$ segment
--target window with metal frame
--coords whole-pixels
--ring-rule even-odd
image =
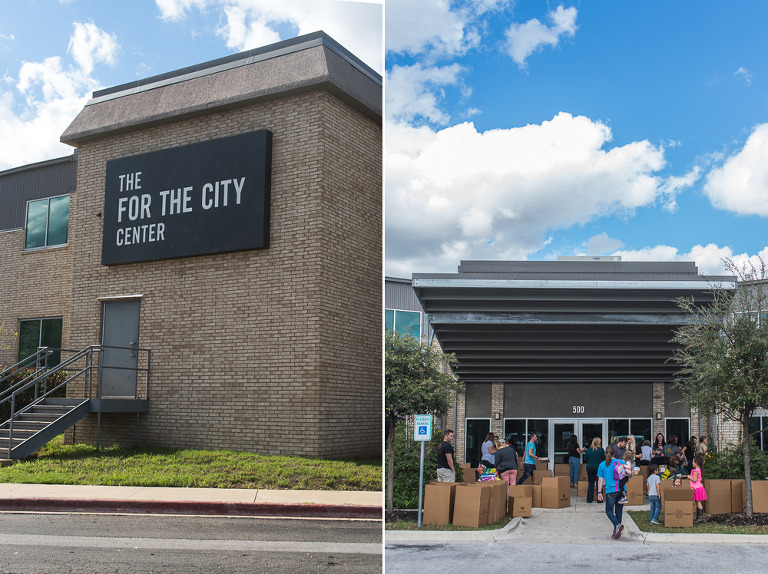
[[[24,249],[35,249],[66,244],[68,239],[68,226],[70,194],[31,201],[27,202],[27,212],[26,216]]]
[[[25,319],[19,321],[18,344],[18,360],[20,361],[36,352],[39,347],[49,347],[53,349],[61,349],[63,319],[59,317],[56,318],[47,318]],[[56,351],[48,358],[48,367],[56,366],[60,361],[60,352]]]
[[[417,311],[413,311],[390,309],[385,309],[385,330],[393,329],[404,334],[409,334],[416,337],[421,337],[421,313]]]
[[[753,438],[758,446],[761,450],[768,451],[768,430],[761,430],[768,428],[768,416],[754,416],[750,418],[750,433],[754,433]]]

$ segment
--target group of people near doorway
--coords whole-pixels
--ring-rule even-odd
[[[694,436],[680,449],[677,437],[671,435],[668,442],[662,433],[658,433],[652,447],[649,440],[644,440],[639,450],[634,436],[612,437],[611,443],[603,450],[600,437],[593,438],[589,447],[581,448],[576,435],[572,435],[568,444],[568,453],[571,486],[576,488],[582,457],[586,467],[588,482],[586,503],[592,503],[597,485],[597,502],[605,502],[605,512],[613,526],[612,539],[619,539],[624,528],[622,524],[623,504],[627,502],[626,493],[626,484],[631,476],[640,473],[638,465],[649,465],[648,491],[651,508],[651,523],[657,524],[661,507],[658,486],[661,479],[673,479],[675,486],[680,486],[683,476],[689,477],[697,508],[696,522],[703,522],[703,505],[706,495],[702,482],[702,469],[708,448],[708,437],[702,436],[698,442]],[[510,485],[521,484],[534,474],[536,461],[541,459],[536,453],[537,433],[532,433],[525,447],[523,475],[518,480],[517,451],[509,442],[489,432],[482,444],[482,457],[479,473],[485,468],[495,468],[498,477]],[[453,481],[453,464],[452,431],[446,431],[444,441],[438,449],[438,479],[442,481]],[[450,471],[444,468],[450,466]]]

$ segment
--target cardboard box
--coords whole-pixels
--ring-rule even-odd
[[[643,487],[646,492],[648,489],[647,485],[647,481],[649,474],[649,467],[646,465],[641,465],[643,466],[638,466],[640,473],[639,475],[643,478]]]
[[[489,507],[488,524],[494,524],[500,521],[503,516],[507,514],[507,492],[508,484],[504,481],[491,482],[491,499]]]
[[[562,464],[558,463],[554,465],[554,476],[570,476],[570,464]]]
[[[456,487],[454,499],[453,525],[477,528],[488,524],[488,520],[490,505],[492,488],[490,483],[482,484],[484,483],[469,484],[459,483]]]
[[[542,494],[541,485],[531,485],[532,497],[532,507],[540,508],[542,504]]]
[[[535,463],[535,469],[537,472],[540,471],[545,471],[549,470],[548,463],[549,465],[548,461],[544,460],[537,460]]]
[[[509,499],[510,513],[513,517],[517,516],[522,517],[531,517],[532,497],[517,496]]]
[[[533,497],[532,492],[534,487],[535,486],[527,482],[522,485],[515,485],[509,486],[508,496],[510,499],[516,496],[527,497]]]
[[[731,512],[736,513],[740,513],[744,512],[746,503],[744,494],[745,492],[745,479],[733,479],[731,482]]]
[[[753,479],[751,483],[752,485],[752,494],[753,512],[758,513],[768,513],[768,481],[759,481]],[[746,482],[742,479],[740,482],[743,504],[744,508],[746,508]],[[708,490],[707,495],[709,496]]]
[[[659,484],[659,490],[662,507],[662,512],[666,512],[666,501],[688,501],[693,502],[693,491],[690,487],[690,481],[683,479],[681,487],[673,487],[673,480],[661,480]]]
[[[541,485],[544,478],[553,477],[552,471],[546,469],[540,470],[537,469],[534,474],[533,478],[534,480],[532,484]]]
[[[424,504],[422,520],[423,524],[432,524],[436,525],[451,524],[454,508],[456,483],[439,482],[434,484],[431,483],[425,486]]]
[[[461,463],[459,465],[462,469],[462,481],[465,483],[473,483],[477,482],[477,476],[476,469],[471,468],[471,463]]]
[[[703,504],[705,512],[709,514],[726,514],[731,512],[731,480],[727,479],[713,480],[705,479],[703,482],[707,495],[707,499]]]
[[[542,508],[565,508],[570,506],[570,488],[568,476],[558,476],[554,477],[543,477],[541,488],[542,494]]]
[[[580,465],[578,474],[577,479],[579,481],[588,481],[588,478],[586,468],[586,464],[582,463]]]
[[[667,508],[664,513],[664,527],[692,527],[694,518],[694,506],[691,501],[671,500],[667,500],[666,504]],[[672,490],[681,490],[680,488]]]
[[[639,474],[630,478],[626,485],[626,490],[628,502],[624,506],[638,506],[644,504],[644,499],[643,478]]]
[[[588,482],[586,481],[579,480],[577,484],[577,497],[585,497],[587,496],[588,488]]]

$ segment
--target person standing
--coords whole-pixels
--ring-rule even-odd
[[[624,528],[622,523],[623,509],[623,505],[617,504],[620,497],[614,475],[615,453],[615,449],[613,445],[609,445],[606,449],[606,460],[598,466],[598,502],[603,500],[602,488],[604,484],[606,489],[605,504],[605,512],[614,527],[611,539],[619,539]]]
[[[509,494],[509,486],[516,484],[517,468],[517,455],[516,450],[510,447],[507,440],[502,439],[500,447],[495,450],[495,465],[499,478],[508,483],[508,496]]]
[[[690,478],[690,486],[694,493],[693,498],[697,508],[697,515],[693,523],[699,523],[704,521],[703,514],[703,503],[707,498],[706,492],[703,485],[701,468],[703,465],[703,458],[698,454],[693,461],[693,467]]]
[[[658,465],[666,465],[669,459],[664,456],[664,447],[666,446],[666,442],[663,434],[659,432],[656,436],[652,449],[652,457],[651,462]]]
[[[614,458],[619,460],[623,460],[624,454],[626,450],[627,442],[627,437],[617,437],[616,442],[610,445],[614,448]]]
[[[659,524],[658,519],[661,509],[660,496],[658,489],[660,482],[658,465],[654,464],[649,464],[649,475],[647,481],[649,501],[650,501],[650,523],[658,525]]]
[[[454,450],[451,443],[454,437],[454,432],[450,429],[445,431],[443,440],[438,447],[437,454],[437,470],[438,482],[455,482]]]
[[[492,433],[488,433],[484,441],[481,446],[482,453],[481,464],[488,468],[495,468],[496,466],[494,456],[496,451],[495,442],[495,435]]]
[[[584,457],[584,461],[586,465],[587,476],[588,480],[587,503],[592,503],[594,498],[594,492],[597,481],[598,466],[606,459],[605,450],[601,446],[601,439],[598,437],[594,437],[590,446],[585,452]]]
[[[641,449],[642,454],[640,460],[638,464],[641,465],[650,465],[651,461],[652,453],[651,442],[648,440],[644,440],[642,444]]]
[[[587,449],[580,449],[577,437],[574,433],[570,438],[567,449],[568,449],[570,472],[570,487],[577,487],[578,475],[581,462],[581,454]]]
[[[524,461],[524,472],[517,484],[522,484],[530,476],[532,477],[535,470],[535,462],[539,458],[536,454],[536,443],[538,438],[536,433],[531,433],[529,442],[526,445]]]

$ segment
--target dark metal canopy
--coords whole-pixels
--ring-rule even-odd
[[[733,285],[731,276],[703,277],[693,263],[590,261],[511,262],[463,261],[457,274],[413,274],[413,287],[444,351],[456,354],[459,361],[458,374],[464,382],[658,382],[671,380],[678,367],[669,360],[672,353],[671,339],[674,329],[690,321],[691,317],[681,312],[675,301],[681,297],[694,297],[697,303],[711,302],[711,287],[716,284]]]

